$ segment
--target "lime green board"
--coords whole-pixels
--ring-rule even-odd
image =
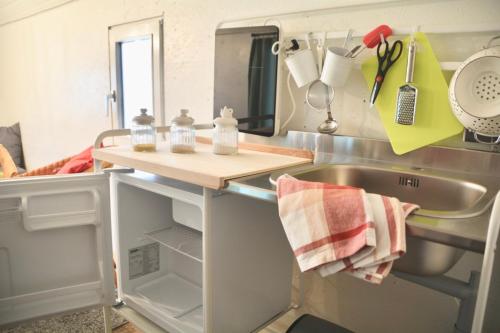
[[[427,37],[422,33],[416,33],[417,50],[414,74],[414,85],[418,90],[417,108],[414,125],[400,125],[395,123],[396,103],[399,87],[405,84],[409,37],[403,40],[403,52],[399,60],[393,64],[385,78],[380,92],[376,101],[375,106],[379,113],[395,154],[401,155],[419,148],[439,141],[455,135],[463,131],[463,127],[453,115],[448,99],[448,87],[442,72],[440,65],[435,56]],[[362,64],[362,71],[371,92],[378,64],[376,55]]]

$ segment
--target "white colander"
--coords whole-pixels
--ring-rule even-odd
[[[449,95],[450,102],[454,113],[457,118],[465,127],[473,132],[477,141],[482,142],[478,139],[477,134],[485,136],[498,137],[495,144],[500,143],[500,46],[490,47],[491,42],[495,39],[500,39],[500,35],[491,40],[487,48],[475,54],[462,63],[454,74],[450,82]]]

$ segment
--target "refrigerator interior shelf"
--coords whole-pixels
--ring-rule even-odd
[[[199,327],[201,330],[203,327],[204,322],[203,319],[203,307],[201,304],[200,306],[189,312],[184,315],[181,319],[185,322],[192,324],[191,326],[195,327]]]
[[[190,228],[177,224],[152,232],[145,233],[145,236],[179,253],[189,257],[199,262],[202,262],[203,253],[202,248],[202,233]]]
[[[145,301],[161,311],[168,317],[174,317],[181,321],[186,323],[195,328],[203,328],[203,303],[202,288],[199,286],[173,273],[169,273],[135,288],[135,290]]]

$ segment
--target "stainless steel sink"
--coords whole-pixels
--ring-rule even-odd
[[[464,250],[430,241],[426,240],[409,237],[407,237],[406,242],[407,250],[405,255],[394,262],[393,269],[411,274],[423,276],[431,276],[444,274],[454,266],[461,258],[465,252]]]
[[[328,164],[330,165],[311,166],[279,171],[271,174],[270,181],[274,186],[278,177],[285,173],[302,180],[321,182],[364,188],[367,192],[396,197],[402,202],[417,203],[421,208],[414,214],[436,219],[463,219],[481,215],[487,211],[500,187],[499,178],[469,174],[431,170],[415,169],[394,166],[343,164]],[[407,241],[407,254],[395,262],[394,269],[417,275],[440,275],[449,270],[463,255],[464,250],[435,242],[409,237]]]
[[[403,202],[418,204],[422,208],[415,212],[416,215],[439,218],[461,218],[477,216],[485,212],[493,200],[494,191],[488,191],[488,181],[476,178],[471,181],[459,176],[451,177],[441,172],[421,170],[414,170],[395,167],[382,167],[348,164],[350,165],[325,165],[302,168],[286,171],[289,175],[302,180],[320,182],[364,188],[368,193],[376,193],[397,198]],[[281,171],[271,174],[270,180],[274,185],[277,178],[285,172]]]

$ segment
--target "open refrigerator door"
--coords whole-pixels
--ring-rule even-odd
[[[35,318],[97,305],[113,305],[115,298],[114,294],[108,174],[86,174],[80,175],[27,178],[3,181],[0,187],[0,325],[8,324]]]

